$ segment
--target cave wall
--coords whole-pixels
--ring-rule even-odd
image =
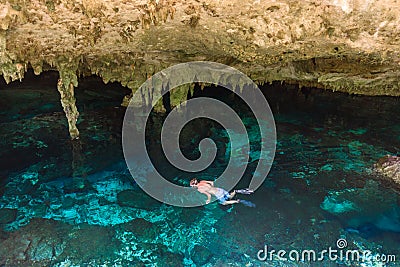
[[[315,1],[269,0],[242,1],[236,0],[137,0],[133,1],[119,0],[2,0],[0,4],[0,67],[2,75],[7,82],[23,79],[26,68],[33,68],[36,75],[45,70],[58,70],[61,78],[56,86],[60,92],[62,105],[67,115],[72,138],[77,138],[79,133],[75,125],[79,113],[75,106],[74,89],[77,85],[77,77],[95,74],[101,77],[104,82],[116,81],[134,91],[148,78],[157,71],[178,63],[197,60],[209,60],[229,65],[242,71],[259,84],[281,81],[306,86],[311,86],[356,94],[400,96],[399,82],[400,3],[395,0],[327,0]]]

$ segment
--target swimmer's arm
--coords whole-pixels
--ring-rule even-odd
[[[205,193],[207,196],[206,204],[209,204],[211,200],[211,195],[209,193]]]
[[[198,189],[199,192],[204,194],[208,197],[207,198],[206,204],[210,203],[211,199],[211,196],[208,192],[201,189]]]

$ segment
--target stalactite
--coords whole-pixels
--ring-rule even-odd
[[[57,88],[60,94],[61,98],[61,102],[62,106],[67,118],[70,136],[72,140],[79,138],[79,133],[78,129],[76,125],[79,115],[76,105],[76,100],[74,94],[74,87],[78,87],[78,81],[77,72],[79,63],[82,59],[80,56],[76,57],[71,57],[63,56],[56,59],[55,65],[59,71],[60,76],[58,81]]]
[[[170,104],[172,108],[173,108],[184,103],[187,99],[188,93],[190,90],[190,84],[184,84],[175,88],[171,91],[170,100]]]
[[[193,97],[195,89],[195,83],[193,83],[189,85],[189,89],[187,97],[187,100],[191,99]]]
[[[60,73],[60,78],[58,81],[57,88],[60,93],[61,97],[61,102],[62,106],[67,118],[68,122],[69,131],[71,139],[79,139],[79,131],[76,125],[79,114],[75,103],[76,101],[74,94],[74,84],[67,79],[65,81]]]

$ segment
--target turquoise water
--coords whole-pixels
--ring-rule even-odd
[[[78,108],[81,114],[78,124],[81,134],[80,142],[70,142],[66,128],[66,121],[60,105],[56,88],[56,74],[48,73],[46,77],[29,77],[21,83],[14,83],[0,88],[0,160],[0,266],[400,266],[400,220],[399,197],[397,193],[381,184],[372,170],[373,164],[383,155],[400,153],[400,119],[398,115],[399,99],[386,97],[363,97],[277,84],[261,87],[273,110],[277,131],[277,149],[273,166],[264,184],[252,195],[239,197],[257,204],[254,209],[243,205],[222,206],[215,202],[200,208],[181,208],[164,205],[147,196],[135,183],[126,167],[121,148],[121,131],[124,109],[118,105],[128,90],[116,84],[103,85],[98,78],[88,78],[81,81],[76,93]],[[218,124],[204,120],[193,121],[183,130],[181,146],[183,153],[189,158],[196,159],[199,155],[197,144],[204,137],[214,138],[218,148],[217,158],[209,168],[196,174],[182,172],[171,167],[162,155],[157,135],[163,116],[153,115],[152,133],[148,137],[148,150],[157,169],[175,183],[186,185],[194,175],[202,179],[212,179],[222,173],[227,163],[230,147],[225,131]],[[347,240],[347,249],[362,251],[370,250],[373,255],[397,256],[397,262],[383,263],[365,257],[362,261],[331,260],[327,255],[320,261],[270,259],[260,260],[256,254],[264,248],[291,251],[337,249],[337,239]],[[208,96],[224,100],[238,112],[248,131],[251,146],[250,163],[238,188],[246,187],[257,164],[259,135],[254,118],[241,102],[220,88],[211,87],[195,93],[195,97]],[[147,166],[142,166],[137,172],[137,177],[146,177]]]

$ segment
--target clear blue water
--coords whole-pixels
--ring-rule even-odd
[[[79,121],[80,142],[70,142],[66,126],[66,121],[59,102],[55,74],[49,73],[44,76],[28,78],[21,83],[13,83],[0,89],[0,226],[0,266],[11,266],[297,266],[400,266],[400,203],[398,194],[389,188],[381,185],[372,170],[373,165],[382,155],[400,153],[400,135],[399,98],[351,96],[344,94],[277,84],[261,87],[273,110],[277,129],[277,150],[273,166],[263,186],[252,195],[242,197],[256,204],[255,208],[239,205],[223,207],[216,202],[201,208],[181,208],[164,205],[150,198],[136,186],[126,167],[121,148],[121,128],[124,109],[118,105],[128,90],[116,84],[103,85],[96,77],[82,80],[76,92],[78,108],[81,114]],[[337,239],[346,239],[349,249],[371,250],[373,254],[397,255],[397,262],[383,264],[366,259],[362,262],[325,259],[319,262],[284,261],[276,258],[260,261],[256,254],[267,245],[269,249],[289,251],[311,249],[318,251],[331,247],[336,248]],[[210,179],[221,174],[228,160],[229,143],[222,128],[210,122],[198,120],[191,123],[183,131],[182,151],[189,159],[198,157],[197,143],[204,137],[213,137],[219,149],[216,160],[208,169],[194,175],[202,179]],[[196,96],[209,96],[225,101],[237,110],[246,126],[251,140],[251,163],[237,188],[245,187],[256,165],[259,135],[252,116],[239,100],[229,95],[223,89],[212,87],[196,93]],[[175,182],[186,185],[193,175],[172,168],[162,155],[156,135],[158,122],[162,121],[163,116],[155,115],[151,127],[156,127],[148,138],[149,152],[158,170]],[[146,177],[146,165],[136,175]]]

